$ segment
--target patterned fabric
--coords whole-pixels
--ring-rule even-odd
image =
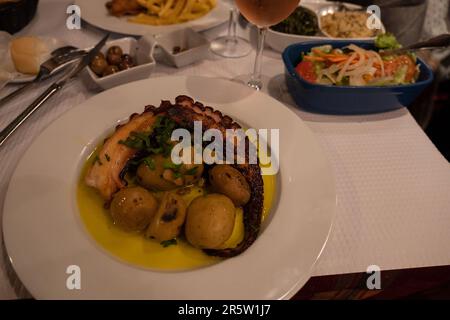
[[[446,33],[450,33],[450,0],[429,0],[423,31],[422,38],[425,39],[441,34]],[[444,63],[445,60],[449,60],[450,56],[450,48],[445,50],[439,50],[433,51],[432,56],[437,62],[441,62],[439,67],[439,71],[442,76],[446,78],[450,78],[450,62]]]
[[[450,23],[450,8],[448,0],[429,0],[424,24],[423,33],[423,38],[427,38],[438,35],[444,33],[448,33],[450,30],[449,21]]]

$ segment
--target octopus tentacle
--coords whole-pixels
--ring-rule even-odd
[[[158,116],[163,115],[175,121],[178,125],[187,129],[193,129],[195,121],[201,121],[203,130],[216,129],[222,132],[224,138],[227,129],[241,129],[240,125],[231,118],[212,108],[195,101],[191,98],[185,95],[176,97],[174,105],[169,101],[162,101],[159,107],[147,106],[141,115],[133,115],[128,123],[117,128],[115,133],[108,139],[100,151],[99,156],[104,158],[107,153],[110,160],[106,165],[94,164],[86,177],[86,183],[98,189],[105,199],[109,200],[116,191],[126,186],[121,177],[121,172],[131,158],[135,155],[137,151],[119,143],[120,140],[125,140],[132,131],[143,131],[152,126]],[[237,247],[226,249],[208,249],[203,251],[209,255],[224,257],[233,257],[245,251],[256,239],[259,234],[262,216],[264,195],[263,190],[263,181],[259,164],[249,164],[249,140],[245,137],[246,159],[245,164],[234,164],[233,167],[239,171],[246,179],[252,190],[250,200],[244,207],[244,239]]]
[[[113,135],[105,140],[104,144],[98,155],[97,161],[90,168],[85,178],[85,183],[89,186],[96,188],[104,199],[109,200],[118,189],[125,188],[126,184],[121,177],[121,171],[128,161],[135,155],[136,151],[120,143],[121,140],[126,140],[132,131],[145,131],[154,124],[156,118],[152,112],[145,111],[141,114],[134,114],[130,116],[129,121],[125,124],[117,126]]]

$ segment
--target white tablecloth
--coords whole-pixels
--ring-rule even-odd
[[[279,54],[267,49],[263,63],[265,76],[271,80],[265,91],[283,102],[308,124],[319,140],[334,171],[336,181],[337,201],[336,219],[329,241],[315,268],[314,275],[323,275],[365,271],[369,265],[377,264],[382,270],[450,264],[450,166],[419,127],[406,109],[377,115],[340,117],[307,113],[294,107],[283,84],[283,66]],[[0,205],[1,211],[10,178],[18,161],[33,139],[51,122],[65,112],[98,92],[95,88],[80,79],[72,83],[34,115],[0,150]],[[80,47],[86,47],[96,43],[103,32],[85,24],[81,31],[65,29],[66,7],[72,1],[41,0],[37,17],[21,34],[47,35],[55,36]],[[171,75],[201,75],[232,79],[251,71],[254,55],[239,59],[223,59],[211,55],[210,59],[189,67],[178,69],[159,64],[152,77]],[[27,293],[11,269],[3,247],[0,265],[0,300],[27,297]],[[46,86],[42,85],[12,103],[0,109],[0,130],[21,112]],[[225,25],[206,32],[207,36],[212,38],[225,31]],[[0,94],[5,94],[15,87],[7,86]],[[249,30],[241,30],[247,36]],[[39,269],[35,274],[39,278]]]

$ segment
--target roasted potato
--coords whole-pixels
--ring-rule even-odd
[[[194,199],[188,207],[185,228],[185,234],[187,239],[193,246],[204,249],[219,249],[229,239],[233,231],[235,220],[235,208],[232,201],[226,196],[219,194],[209,194]]]
[[[249,201],[251,194],[250,188],[248,183],[243,175],[237,170],[229,165],[215,165],[209,172],[209,180],[214,191],[225,195],[231,199],[236,206],[243,206]]]
[[[127,231],[139,231],[145,229],[149,224],[158,209],[158,204],[156,199],[150,192],[143,188],[139,187],[129,187],[121,190],[115,194],[111,202],[110,211],[112,218],[115,224]]]
[[[177,186],[174,182],[164,178],[164,174],[165,170],[164,165],[168,160],[161,155],[156,155],[151,158],[153,166],[151,167],[144,163],[140,164],[137,170],[136,176],[138,184],[150,190],[161,191],[168,191],[177,188]]]
[[[194,184],[196,182],[201,178],[204,168],[203,164],[192,164],[174,165],[169,157],[165,157],[162,155],[156,155],[151,157],[152,165],[153,166],[143,163],[138,167],[136,177],[139,184],[147,189],[159,191],[169,191],[176,188]]]
[[[202,176],[204,169],[204,165],[202,164],[183,164],[179,170],[180,174],[181,173],[184,180],[184,185],[191,185],[196,183]]]
[[[165,192],[162,198],[157,212],[150,223],[146,231],[146,236],[160,242],[170,240],[175,238],[180,234],[183,223],[184,225],[186,214],[186,204],[182,197],[173,192]]]

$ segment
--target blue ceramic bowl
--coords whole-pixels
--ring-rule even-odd
[[[416,83],[407,85],[358,87],[354,86],[337,86],[317,84],[310,83],[298,75],[295,68],[301,60],[301,54],[309,52],[314,47],[322,45],[329,44],[325,41],[316,41],[290,45],[284,51],[282,56],[285,66],[285,75],[287,86],[291,95],[298,106],[309,111],[321,113],[334,114],[364,114],[384,112],[401,108],[410,105],[418,96],[433,80],[433,72],[421,59],[417,61],[420,66],[420,75]],[[374,43],[369,41],[347,41],[343,40],[334,42],[332,44],[334,48],[341,48],[353,43],[366,49],[374,49]]]

